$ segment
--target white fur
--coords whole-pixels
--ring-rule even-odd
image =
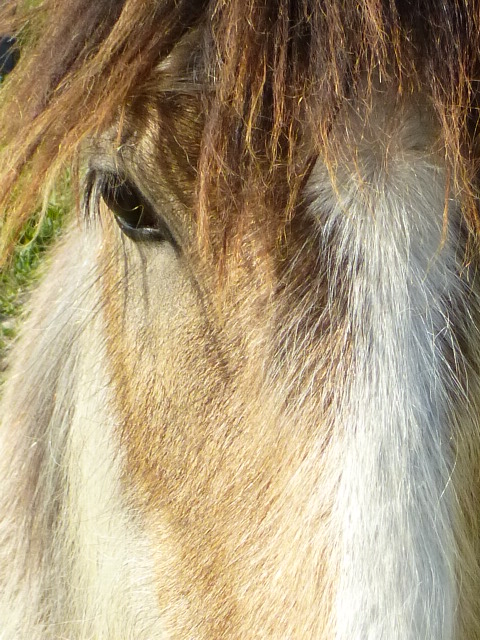
[[[52,270],[58,277],[46,280],[33,302],[35,310],[26,327],[27,338],[16,352],[17,357],[3,404],[2,428],[2,520],[0,526],[0,639],[5,640],[144,638],[150,640],[165,638],[156,601],[151,549],[120,489],[121,460],[115,433],[115,413],[111,401],[102,334],[102,312],[94,265],[98,251],[95,235],[76,230],[56,258]],[[33,506],[33,526],[25,517],[20,499],[23,493]],[[33,467],[31,478],[25,465]]]
[[[336,143],[357,151],[355,157],[341,156],[336,167],[317,166],[311,181],[312,213],[318,220],[321,257],[329,266],[329,303],[332,307],[342,300],[346,313],[345,340],[351,352],[350,365],[345,365],[343,385],[336,384],[336,403],[339,408],[336,428],[343,430],[337,456],[342,469],[334,516],[341,534],[339,553],[339,580],[336,601],[336,640],[453,640],[457,592],[455,577],[454,502],[450,480],[453,464],[450,443],[449,405],[465,400],[454,396],[454,387],[460,388],[456,374],[446,362],[447,351],[457,352],[450,314],[463,294],[459,276],[464,247],[458,245],[459,208],[455,201],[448,202],[448,233],[442,237],[447,178],[440,156],[434,156],[435,129],[424,108],[414,103],[389,113],[374,100],[373,107],[357,115],[352,111],[335,128]],[[381,93],[379,103],[385,105],[385,96]]]

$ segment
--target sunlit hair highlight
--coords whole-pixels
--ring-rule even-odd
[[[478,150],[477,125],[480,34],[478,0],[439,3],[435,0],[369,0],[347,3],[336,0],[202,0],[45,0],[34,7],[8,0],[0,12],[0,31],[17,34],[22,45],[21,61],[0,94],[1,178],[0,199],[3,212],[1,256],[5,257],[36,203],[62,169],[76,158],[83,145],[113,124],[147,88],[162,87],[158,95],[196,93],[202,122],[192,189],[200,243],[220,256],[241,245],[241,238],[258,216],[265,216],[271,237],[266,242],[275,242],[283,226],[295,215],[305,180],[317,156],[323,155],[328,163],[329,133],[338,112],[357,98],[367,103],[377,84],[391,86],[398,97],[418,91],[433,103],[441,126],[445,152],[457,190],[463,194],[465,215],[472,232],[480,226],[476,207]],[[192,33],[197,41],[187,64],[179,67],[177,78],[161,66]]]

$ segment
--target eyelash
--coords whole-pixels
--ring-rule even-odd
[[[148,241],[167,242],[176,245],[173,236],[164,221],[159,217],[134,184],[126,178],[112,172],[90,171],[87,177],[85,195],[86,207],[90,210],[98,211],[100,197],[113,214],[118,225],[125,235],[135,241]]]

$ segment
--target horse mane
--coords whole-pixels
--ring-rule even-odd
[[[0,169],[0,207],[4,212],[0,254],[5,258],[34,206],[66,165],[78,163],[85,144],[115,124],[146,117],[142,99],[154,96],[166,115],[162,132],[166,140],[174,140],[167,110],[173,103],[180,120],[188,121],[187,150],[180,144],[169,145],[172,166],[181,167],[187,152],[190,167],[169,173],[189,198],[198,221],[199,241],[221,253],[228,252],[256,216],[272,216],[271,241],[275,241],[282,227],[292,219],[301,200],[301,188],[317,156],[328,156],[328,138],[335,115],[356,96],[367,102],[379,83],[391,86],[398,97],[419,91],[433,103],[442,127],[448,164],[462,195],[469,228],[476,231],[480,224],[475,204],[478,145],[476,123],[478,104],[476,85],[480,69],[480,6],[477,0],[438,2],[434,0],[368,0],[345,2],[338,0],[124,0],[44,0],[36,4],[7,0],[0,12],[0,33],[16,34],[22,50],[20,62],[3,87],[0,96]],[[213,216],[217,222],[215,235],[210,227]]]

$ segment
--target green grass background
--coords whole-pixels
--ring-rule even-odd
[[[15,249],[12,260],[7,267],[0,272],[0,374],[4,370],[6,352],[18,330],[19,320],[30,290],[38,278],[40,271],[39,267],[43,261],[48,249],[58,237],[64,224],[65,218],[70,207],[70,200],[67,187],[62,195],[54,195],[43,218],[38,214],[33,216],[24,228],[20,241]]]
[[[22,235],[11,260],[6,268],[0,270],[0,383],[5,365],[5,358],[6,352],[18,330],[19,320],[30,290],[38,278],[40,272],[39,268],[48,249],[59,235],[64,224],[66,213],[71,210],[70,183],[68,173],[61,181],[58,192],[52,194],[51,199],[44,216],[38,213],[33,215],[23,230]],[[32,7],[38,4],[38,0],[24,0],[26,7]],[[0,89],[4,79],[0,72]],[[21,38],[25,38],[29,35],[24,32]]]

